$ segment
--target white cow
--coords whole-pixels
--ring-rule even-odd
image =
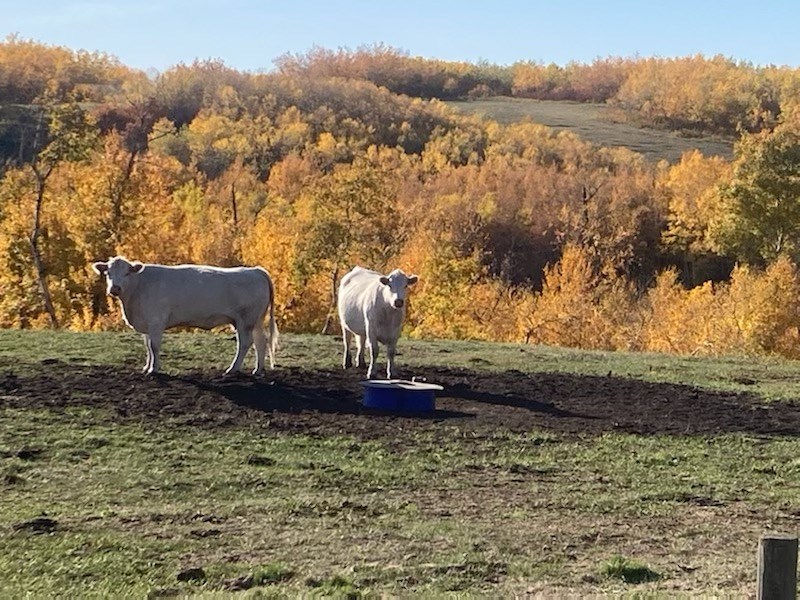
[[[366,377],[371,379],[375,374],[375,363],[379,351],[378,342],[387,346],[387,378],[392,378],[397,341],[400,335],[406,308],[405,298],[408,287],[415,284],[419,278],[415,275],[408,276],[398,268],[385,276],[380,273],[357,266],[342,278],[338,292],[338,309],[344,344],[343,368],[352,366],[350,351],[350,334],[354,335],[356,340],[356,363],[360,368],[364,363],[363,353],[365,346],[369,351],[369,365]]]
[[[147,361],[143,371],[148,374],[157,373],[160,367],[159,352],[164,331],[172,327],[187,326],[207,329],[230,323],[236,330],[238,345],[236,356],[225,374],[238,372],[250,347],[255,346],[256,357],[255,376],[263,373],[266,350],[269,352],[270,366],[274,368],[274,355],[277,347],[278,333],[274,316],[274,290],[273,283],[267,271],[259,267],[222,268],[203,265],[185,265],[169,266],[129,261],[118,255],[107,262],[97,262],[92,265],[95,272],[107,276],[107,293],[119,299],[125,322],[133,329],[143,334],[147,353]],[[265,332],[264,319],[269,311],[269,327]]]

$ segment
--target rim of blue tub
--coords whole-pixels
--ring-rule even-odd
[[[398,379],[390,379],[386,380],[364,380],[359,383],[365,387],[389,389],[400,389],[412,391],[440,391],[444,390],[443,386],[436,384]]]

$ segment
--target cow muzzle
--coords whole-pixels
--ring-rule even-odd
[[[121,292],[121,288],[120,287],[116,285],[112,285],[109,289],[108,293],[113,296],[118,297]]]
[[[395,299],[394,302],[394,307],[397,308],[402,308],[404,305],[404,300],[402,299]]]

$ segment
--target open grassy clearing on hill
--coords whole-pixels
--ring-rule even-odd
[[[674,132],[638,127],[615,119],[615,111],[606,105],[561,101],[545,101],[519,98],[495,97],[471,101],[449,101],[448,105],[462,112],[480,115],[503,124],[516,123],[526,119],[559,130],[568,130],[596,145],[614,147],[621,146],[640,153],[652,161],[665,160],[671,163],[677,163],[684,152],[698,148],[706,156],[718,155],[730,160],[732,156],[733,141],[714,136],[684,137]]]
[[[765,530],[794,531],[800,503],[800,364],[774,359],[715,359],[591,352],[502,344],[402,340],[398,360],[403,376],[420,375],[445,385],[434,414],[385,415],[360,408],[360,373],[338,370],[340,344],[332,337],[285,335],[278,367],[263,380],[219,377],[235,350],[230,334],[167,334],[163,359],[166,375],[152,379],[138,374],[145,352],[136,334],[1,331],[0,344],[0,593],[3,597],[207,594],[325,595],[352,594],[432,595],[599,594],[754,593],[756,539]]]

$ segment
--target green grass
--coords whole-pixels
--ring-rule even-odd
[[[518,98],[496,97],[471,101],[452,101],[447,104],[462,112],[483,116],[503,124],[516,123],[527,119],[560,130],[568,130],[594,144],[613,147],[622,146],[640,153],[652,161],[665,160],[671,163],[678,162],[682,153],[696,148],[707,156],[718,155],[730,159],[732,155],[732,141],[714,136],[684,137],[675,132],[638,127],[618,120],[612,108],[605,105],[562,101],[544,101]]]
[[[262,423],[212,430],[154,420],[113,420],[113,400],[104,408],[68,407],[60,410],[12,408],[0,402],[0,597],[138,597],[177,594],[208,596],[442,596],[589,595],[753,594],[757,537],[766,529],[794,531],[800,498],[800,440],[733,434],[710,436],[640,436],[610,433],[599,436],[560,436],[540,430],[517,435],[503,430],[474,438],[452,425],[425,432],[398,429],[396,436],[366,441],[349,436],[273,430]],[[774,402],[800,399],[800,365],[787,360],[734,358],[710,359],[580,351],[508,344],[402,340],[403,363],[461,365],[474,369],[607,374],[657,381],[687,383],[709,389],[746,389]],[[113,398],[114,370],[143,362],[143,349],[135,334],[0,331],[0,372],[31,373],[64,363],[108,365],[109,398]],[[181,333],[166,337],[164,363],[167,371],[225,367],[234,347],[229,335]],[[286,335],[280,355],[280,366],[332,367],[338,364],[338,342],[330,337]],[[35,532],[31,520],[44,517],[55,521],[51,532]]]

